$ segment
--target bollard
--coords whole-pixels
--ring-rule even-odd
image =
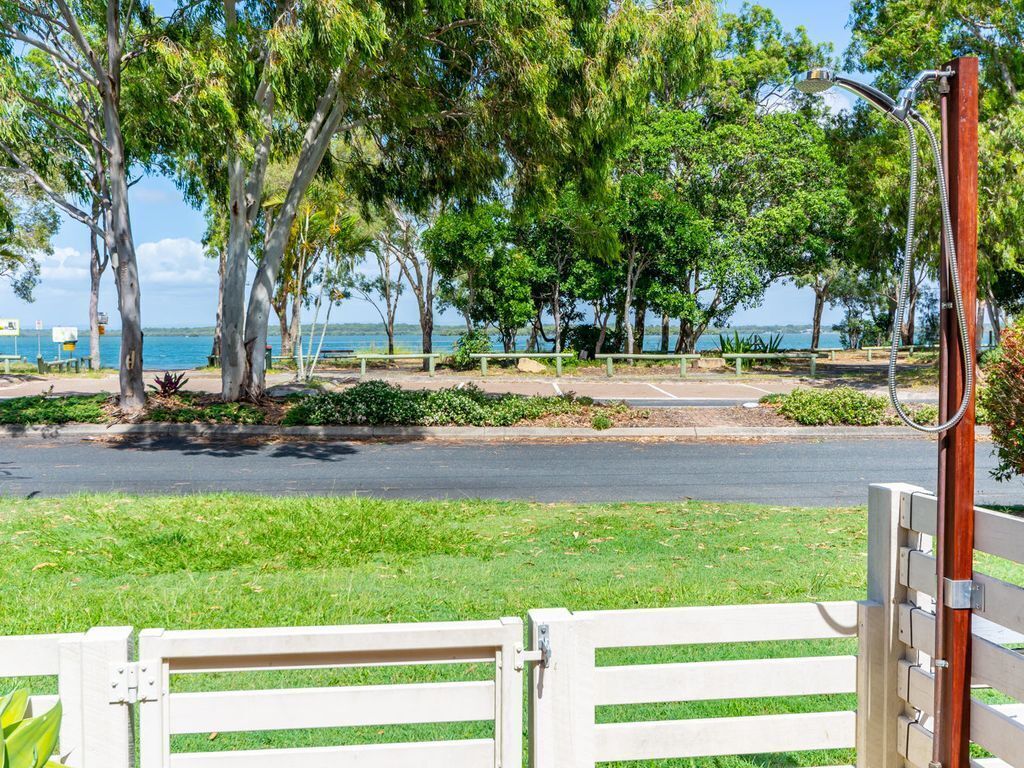
[[[613,372],[614,366],[613,359],[610,357],[605,359],[606,365],[607,377],[613,377]]]

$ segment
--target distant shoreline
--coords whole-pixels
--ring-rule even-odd
[[[736,326],[724,328],[709,328],[703,335],[715,335],[720,333],[761,334],[779,333],[786,334],[801,334],[809,332],[808,325],[755,326]],[[215,328],[211,326],[200,327],[174,327],[144,328],[144,335],[155,337],[166,337],[170,336],[185,337],[210,338],[214,336]],[[387,337],[382,324],[368,324],[346,323],[344,324],[331,324],[326,331],[328,335],[376,335]],[[433,336],[457,336],[465,332],[465,327],[461,325],[439,325],[434,327]],[[407,335],[420,334],[422,329],[416,324],[395,324],[395,335]],[[645,335],[658,336],[661,332],[661,325],[645,327]],[[35,338],[36,332],[33,328],[22,327],[22,338]],[[272,327],[268,329],[268,338],[280,338],[279,328]],[[88,338],[88,328],[79,328],[79,339]],[[120,336],[120,329],[108,329],[106,336]],[[40,333],[45,337],[49,337],[51,328],[44,328]],[[673,336],[678,333],[678,326],[672,326],[669,331]],[[528,335],[531,329],[525,328],[520,330],[520,335]],[[303,326],[303,335],[308,334],[310,326]]]

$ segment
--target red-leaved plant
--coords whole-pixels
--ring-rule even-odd
[[[985,371],[985,385],[981,392],[980,405],[984,408],[997,451],[999,463],[993,474],[997,479],[1007,480],[1017,475],[1024,475],[1024,320],[1019,320],[1016,325],[1008,329],[1002,334],[1000,347],[995,360],[987,365]]]
[[[174,374],[166,370],[162,376],[157,376],[154,380],[154,384],[149,385],[151,389],[161,396],[171,396],[177,394],[188,381],[184,373]]]

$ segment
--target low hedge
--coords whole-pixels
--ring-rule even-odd
[[[17,424],[21,425],[40,424],[98,423],[106,419],[104,408],[107,399],[106,395],[77,395],[56,397],[40,395],[15,398],[0,401],[0,424]]]
[[[556,397],[524,397],[512,395],[491,396],[472,385],[435,391],[409,390],[381,381],[369,381],[340,392],[319,392],[302,397],[281,420],[283,425],[342,425],[479,426],[507,426],[556,414],[576,413],[593,401],[568,395]]]
[[[865,393],[849,387],[838,387],[831,389],[807,389],[799,388],[788,394],[773,398],[782,414],[802,425],[814,426],[823,425],[839,425],[872,426],[882,424],[886,416],[887,406],[886,398]]]

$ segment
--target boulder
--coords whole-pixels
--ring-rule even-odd
[[[527,373],[544,373],[548,370],[543,364],[536,360],[529,358],[518,358],[517,367],[519,371]]]

